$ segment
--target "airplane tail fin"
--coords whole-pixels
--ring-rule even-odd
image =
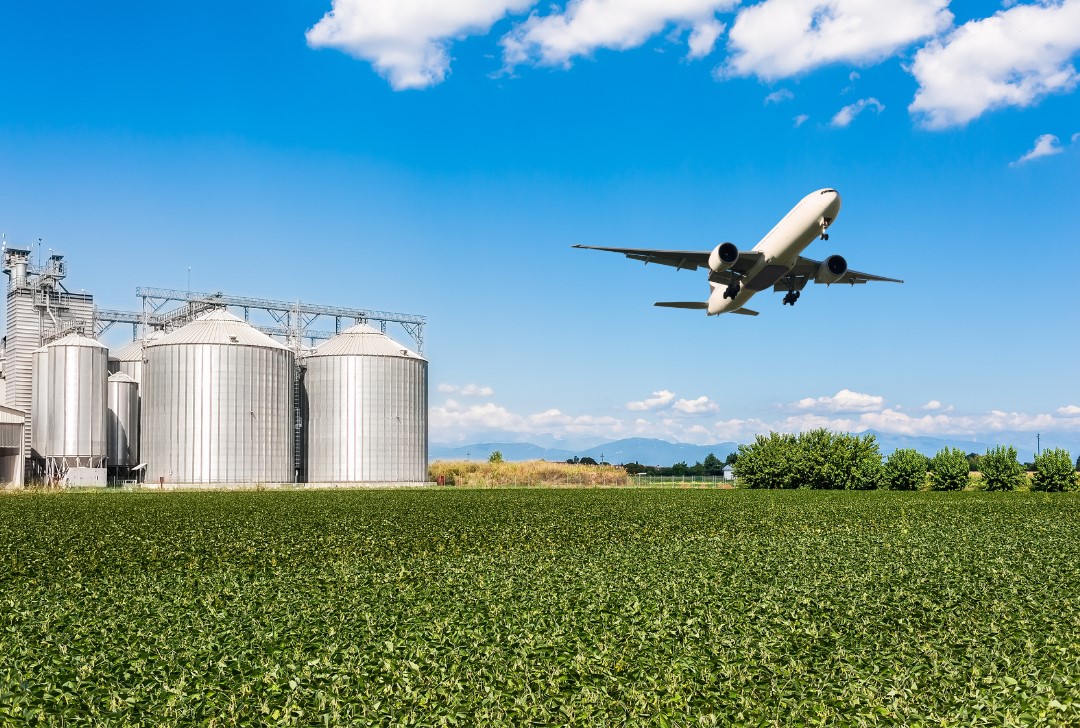
[[[662,307],[703,310],[708,308],[707,302],[656,302],[653,306]]]

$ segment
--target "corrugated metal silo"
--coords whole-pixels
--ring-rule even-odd
[[[290,350],[223,309],[208,312],[176,331],[146,344],[142,388],[142,458],[147,464],[147,478],[152,482],[163,476],[170,483],[230,483],[289,482],[293,480],[293,396],[294,356]]]
[[[141,386],[145,353],[144,349],[147,342],[156,340],[165,335],[163,331],[153,331],[145,339],[136,339],[110,353],[109,362],[109,374],[123,372],[132,378]]]
[[[48,396],[50,384],[48,365],[48,347],[42,346],[33,352],[32,359],[31,435],[31,452],[33,457],[44,458],[45,443],[48,425]]]
[[[107,382],[108,424],[107,440],[108,450],[108,463],[111,468],[131,468],[138,464],[139,446],[139,386],[135,379],[123,372],[117,372],[109,377]]]
[[[45,418],[37,411],[32,413],[35,423],[34,430],[39,431],[41,450],[50,471],[58,473],[74,468],[103,468],[107,454],[106,433],[106,393],[108,349],[98,341],[78,334],[70,334],[45,346],[44,363],[39,372],[44,371],[43,393]]]
[[[306,449],[306,472],[308,482],[427,482],[427,361],[370,326],[359,323],[321,345],[307,358],[304,376]]]

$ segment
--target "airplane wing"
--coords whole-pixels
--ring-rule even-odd
[[[708,269],[708,262],[711,251],[687,251],[605,247],[577,245],[572,248],[597,250],[622,254],[631,259],[643,261],[647,264],[654,263],[674,267],[678,269],[695,270],[702,268]],[[747,273],[760,258],[761,253],[753,251],[740,252],[738,261],[732,266],[731,270],[737,273]]]
[[[832,284],[864,284],[868,282],[886,282],[903,283],[903,280],[859,272],[849,269],[838,279]],[[798,277],[804,277],[809,281],[820,283],[816,279],[816,274],[822,262],[800,256],[798,260],[789,273]],[[786,287],[776,289],[786,291]]]
[[[703,310],[708,308],[708,302],[697,302],[693,301],[689,302],[680,302],[672,301],[670,302],[655,302],[653,306],[662,307]]]
[[[688,309],[703,310],[708,308],[708,302],[656,302],[653,306]],[[758,311],[753,310],[743,307],[730,312],[732,313],[753,316],[759,315]]]
[[[696,270],[700,267],[708,267],[709,250],[705,252],[695,251],[660,250],[627,248],[615,248],[579,245],[574,245],[573,248],[598,250],[623,254],[630,259],[640,260],[646,263],[654,263],[671,266],[679,269]]]

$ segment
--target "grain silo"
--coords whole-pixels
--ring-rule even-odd
[[[305,360],[306,367],[303,377],[306,453],[306,478],[308,482],[427,482],[427,361],[370,326],[358,324],[320,345]]]
[[[150,483],[163,478],[169,483],[233,483],[288,482],[293,480],[293,407],[294,355],[287,348],[225,310],[214,310],[202,315],[185,326],[145,345],[145,365],[141,390],[142,412],[141,454]]]
[[[136,339],[110,352],[108,365],[110,374],[121,372],[125,373],[141,386],[146,343],[160,338],[165,335],[162,331],[156,330],[143,339]]]
[[[48,361],[48,349],[45,345],[34,351],[32,355],[32,379],[31,416],[31,444],[30,455],[37,462],[43,461],[48,424],[48,396],[50,384]]]
[[[139,448],[139,403],[138,384],[135,379],[123,372],[117,372],[109,377],[107,383],[107,442],[108,464],[111,471],[119,477],[125,477],[138,464]]]
[[[46,478],[58,478],[71,485],[104,485],[107,452],[106,433],[106,393],[108,349],[96,340],[75,333],[54,341],[35,353],[34,360],[38,367],[35,382],[41,389],[35,398],[32,431],[44,464]]]

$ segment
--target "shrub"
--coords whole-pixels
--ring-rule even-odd
[[[1035,459],[1035,472],[1031,485],[1033,490],[1050,492],[1071,491],[1080,489],[1080,477],[1074,470],[1070,454],[1062,449],[1043,450]]]
[[[988,491],[1005,490],[1015,490],[1027,484],[1027,478],[1023,469],[1017,458],[1017,450],[1011,446],[999,446],[987,450],[987,454],[980,459],[980,465],[983,487]]]
[[[831,441],[828,459],[832,476],[831,488],[854,490],[867,490],[879,488],[883,481],[883,469],[881,455],[874,435],[859,436],[848,434],[835,434]]]
[[[772,433],[767,437],[758,436],[753,444],[740,446],[738,461],[738,475],[743,485],[752,488],[871,489],[878,488],[882,480],[881,457],[873,434],[862,437],[816,429],[795,436]]]
[[[919,490],[925,486],[927,477],[928,458],[914,449],[897,449],[888,459],[884,465],[884,481],[889,489],[896,490]]]
[[[794,471],[796,487],[804,487],[812,489],[834,489],[837,478],[835,470],[836,464],[833,456],[834,442],[834,434],[823,428],[800,433],[796,436],[791,455],[791,465]]]
[[[753,443],[739,446],[738,457],[737,476],[741,486],[758,489],[773,489],[794,488],[800,485],[796,480],[794,462],[797,441],[793,435],[771,432],[768,437],[757,435]]]
[[[950,491],[963,489],[968,484],[968,462],[964,452],[958,449],[946,447],[939,451],[932,459],[930,463],[931,474],[930,479],[932,489]]]

